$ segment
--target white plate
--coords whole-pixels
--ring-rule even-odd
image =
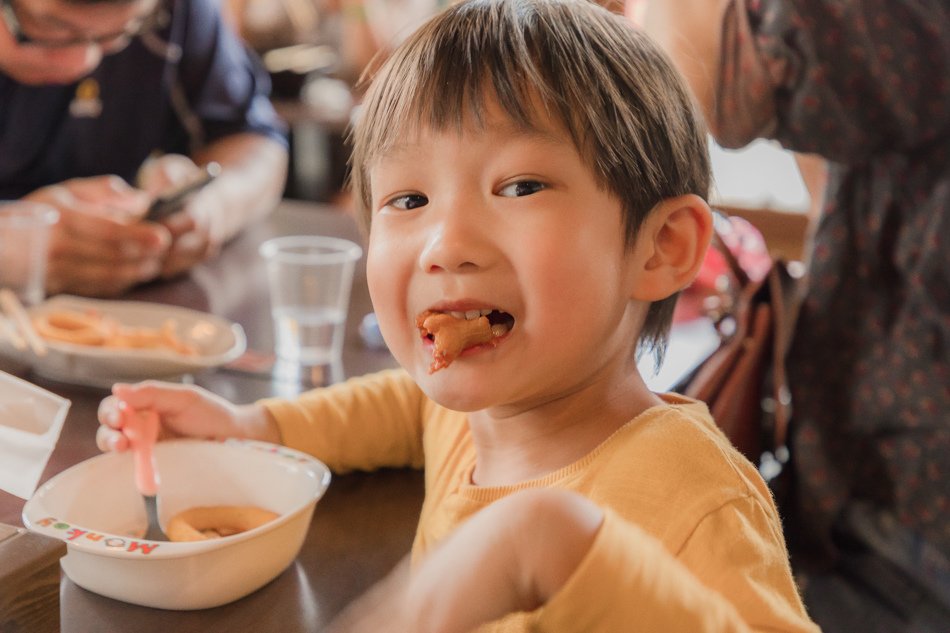
[[[178,337],[200,350],[196,355],[184,355],[169,349],[120,349],[81,345],[47,340],[48,353],[40,358],[31,352],[16,350],[7,340],[0,340],[0,354],[30,365],[37,374],[55,380],[75,384],[109,387],[116,382],[132,382],[151,378],[176,379],[183,375],[222,365],[240,356],[246,350],[246,339],[242,328],[237,324],[210,314],[175,306],[149,302],[111,301],[59,295],[29,309],[31,316],[62,310],[94,310],[118,320],[124,326],[160,328],[167,319],[175,319]]]

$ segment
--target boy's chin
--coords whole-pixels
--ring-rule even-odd
[[[468,413],[486,408],[493,404],[487,393],[483,393],[480,387],[478,379],[455,365],[430,374],[426,368],[412,377],[429,399],[450,410]]]

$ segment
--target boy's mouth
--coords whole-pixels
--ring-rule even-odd
[[[508,313],[499,310],[491,309],[483,309],[481,310],[457,311],[448,311],[444,312],[428,311],[433,314],[445,314],[450,316],[459,321],[475,321],[482,315],[487,318],[492,332],[495,337],[502,336],[512,329],[514,325],[514,317]]]
[[[491,309],[462,311],[439,311],[427,310],[416,317],[416,324],[422,336],[434,342],[432,362],[429,369],[429,374],[449,366],[464,350],[480,345],[488,344],[495,345],[498,339],[506,335],[514,328],[515,318],[507,312]]]

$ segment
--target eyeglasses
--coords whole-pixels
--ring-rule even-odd
[[[32,46],[43,48],[57,49],[92,45],[107,50],[114,50],[125,46],[135,37],[156,27],[157,23],[157,11],[152,11],[148,16],[134,20],[120,31],[96,36],[79,36],[63,38],[47,38],[31,35],[24,31],[22,21],[13,5],[13,0],[0,0],[0,17],[16,42],[21,45]]]

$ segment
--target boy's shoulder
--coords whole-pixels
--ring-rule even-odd
[[[664,393],[659,395],[664,404],[652,407],[635,417],[621,429],[627,436],[623,440],[648,452],[671,450],[684,457],[690,455],[697,458],[707,456],[732,464],[737,457],[746,462],[718,427],[705,403],[676,393]]]
[[[636,489],[636,497],[645,507],[675,504],[683,514],[701,515],[734,500],[754,496],[766,505],[771,505],[771,495],[756,468],[734,448],[716,425],[705,404],[676,394],[662,394],[664,404],[653,407],[634,418],[610,438],[601,448],[603,452],[592,464],[595,470],[612,480],[623,479]]]
[[[662,442],[674,438],[678,442],[691,442],[687,446],[696,451],[715,448],[727,452],[733,448],[716,423],[708,407],[704,402],[676,393],[671,392],[659,394],[664,403],[647,410],[632,420],[628,425],[635,428],[638,441],[643,442],[657,441]],[[680,446],[680,450],[686,450],[686,446]]]
[[[703,402],[674,393],[658,394],[664,403],[649,408],[634,417],[604,444],[614,441],[625,445],[625,449],[652,454],[673,451],[681,455],[694,450],[698,455],[711,451],[717,453],[727,452],[731,445],[716,425],[708,408]]]

